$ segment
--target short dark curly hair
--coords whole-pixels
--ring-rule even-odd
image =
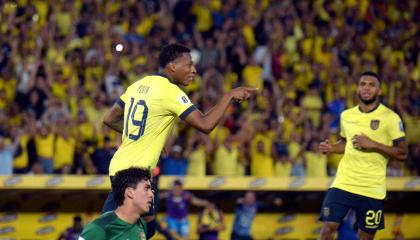
[[[379,82],[379,84],[381,84],[381,80],[378,74],[374,72],[370,71],[366,71],[361,74],[360,78],[364,76],[370,76],[376,78]]]
[[[182,56],[183,53],[189,53],[190,51],[191,50],[187,47],[183,45],[174,43],[175,44],[169,44],[163,47],[163,48],[160,53],[159,58],[159,67],[164,68],[165,68],[168,63]]]
[[[111,186],[112,184],[113,199],[117,206],[122,206],[125,198],[125,189],[129,187],[136,189],[138,183],[142,181],[151,181],[151,173],[149,168],[132,167],[124,170],[118,171],[112,179]]]

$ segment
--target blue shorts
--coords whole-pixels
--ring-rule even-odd
[[[188,237],[189,235],[189,223],[188,218],[178,219],[172,218],[168,216],[166,218],[169,232],[170,231],[175,231],[179,236],[184,237]]]
[[[349,210],[352,209],[355,211],[358,226],[361,230],[370,234],[374,234],[376,231],[384,228],[384,218],[383,214],[384,206],[384,200],[380,200],[352,193],[336,188],[330,188],[327,192],[323,202],[322,208],[320,214],[320,220],[341,223]]]

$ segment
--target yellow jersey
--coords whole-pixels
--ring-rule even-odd
[[[405,135],[403,125],[400,117],[390,109],[380,103],[377,108],[367,113],[361,112],[358,106],[348,109],[341,114],[341,127],[340,136],[346,139],[345,151],[342,159],[339,164],[336,177],[331,187],[333,187],[357,194],[377,199],[384,199],[386,195],[386,169],[388,157],[378,152],[367,151],[353,147],[352,139],[354,135],[364,134],[374,141],[381,143],[385,145],[392,146],[402,141],[405,141]]]
[[[191,152],[187,158],[189,161],[187,173],[188,176],[195,176],[204,177],[206,174],[206,151],[204,146],[199,146],[199,147]]]
[[[274,176],[279,177],[289,177],[291,174],[292,166],[292,162],[290,161],[285,162],[277,161],[275,163],[274,172]]]
[[[28,154],[27,145],[30,139],[29,140],[29,135],[25,134],[23,134],[20,138],[19,142],[21,150],[17,156],[14,156],[14,159],[13,164],[14,168],[25,168],[29,166],[29,158]]]
[[[112,177],[117,172],[132,166],[143,167],[147,167],[154,169],[157,164],[160,154],[170,132],[175,123],[177,117],[184,119],[192,112],[196,109],[187,96],[179,87],[171,82],[169,78],[161,74],[157,73],[156,74],[142,78],[128,87],[126,91],[117,102],[124,110],[124,125],[122,135],[122,142],[112,159],[110,165],[109,172]]]
[[[224,144],[221,144],[217,149],[215,153],[214,166],[212,167],[214,167],[213,171],[215,175],[222,176],[236,176],[237,171],[237,167],[239,159],[239,151],[237,146],[233,145],[232,145],[229,150]]]
[[[327,171],[327,157],[323,154],[310,151],[306,152],[305,151],[306,167],[306,172],[308,177],[326,177],[328,176]]]

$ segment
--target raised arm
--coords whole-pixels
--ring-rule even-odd
[[[121,134],[123,130],[124,124],[123,126],[124,116],[124,109],[117,103],[116,102],[106,114],[104,118],[103,123],[112,129],[116,131]]]
[[[219,122],[230,103],[232,99],[239,101],[245,100],[249,98],[252,93],[256,92],[257,89],[253,88],[245,87],[239,87],[234,89],[230,92],[224,95],[220,101],[211,109],[207,113],[203,114],[200,110],[195,110],[185,118],[186,122],[202,132],[207,133],[207,134],[211,132]]]
[[[198,207],[202,207],[206,206],[209,202],[208,201],[197,197],[192,194],[191,193],[190,200],[192,205],[193,203],[193,205]]]

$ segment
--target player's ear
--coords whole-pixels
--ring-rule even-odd
[[[134,189],[130,187],[129,187],[125,189],[125,196],[130,199],[133,199],[134,197]]]
[[[172,61],[168,63],[168,65],[169,69],[173,72],[175,72],[176,68],[176,64]]]

